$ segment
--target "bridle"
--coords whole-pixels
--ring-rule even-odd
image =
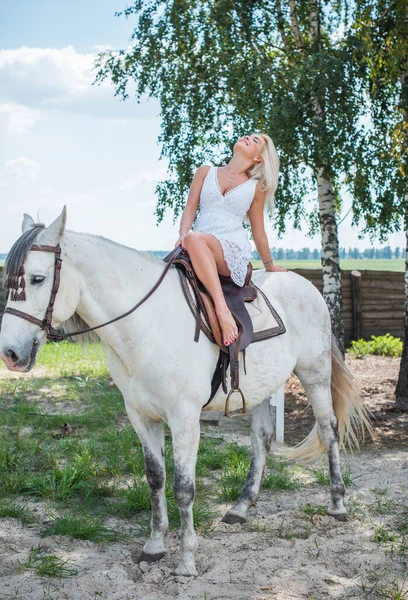
[[[105,326],[121,319],[127,316],[133,312],[147,300],[159,286],[163,280],[174,260],[182,251],[181,246],[177,246],[172,252],[171,256],[158,280],[145,296],[132,308],[125,313],[111,320],[96,326],[87,328],[73,332],[67,333],[58,332],[52,325],[52,316],[54,305],[60,282],[60,274],[62,265],[61,248],[59,244],[55,246],[41,245],[33,245],[29,251],[42,251],[55,253],[54,274],[53,286],[44,319],[41,320],[25,312],[7,306],[3,312],[19,317],[39,326],[41,330],[45,330],[48,340],[55,341],[61,341],[69,337],[86,333]],[[12,286],[16,289],[14,299],[22,301],[26,300],[24,290],[25,286],[23,266],[13,284],[10,280],[6,282],[6,287],[8,291]],[[16,290],[21,286],[24,291],[18,295]],[[21,276],[20,284],[16,283]]]

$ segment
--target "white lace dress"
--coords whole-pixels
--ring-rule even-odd
[[[200,212],[193,229],[200,232],[212,234],[218,239],[222,247],[224,258],[231,273],[231,277],[236,284],[242,287],[244,283],[248,264],[251,258],[251,245],[246,231],[243,226],[243,220],[253,201],[257,180],[252,178],[222,194],[219,186],[217,174],[218,167],[211,166],[204,180],[200,196]]]

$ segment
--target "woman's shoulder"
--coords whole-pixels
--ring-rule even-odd
[[[212,167],[211,165],[205,165],[207,164],[203,165],[202,165],[197,169],[196,174],[205,177],[208,173]]]

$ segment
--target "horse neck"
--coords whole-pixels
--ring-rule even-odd
[[[115,243],[104,238],[67,231],[64,236],[61,246],[66,259],[72,266],[79,280],[80,299],[76,312],[90,326],[95,326],[118,316],[132,308],[151,288],[160,276],[164,267],[164,263],[133,249]],[[137,334],[138,338],[143,335],[143,324],[137,309],[132,315],[96,331],[103,341],[116,350],[118,346],[123,350],[129,337],[130,321],[132,337]],[[146,302],[150,304],[152,310],[156,309],[164,293],[169,292],[169,285],[175,284],[174,273],[168,273],[164,281],[155,293]]]

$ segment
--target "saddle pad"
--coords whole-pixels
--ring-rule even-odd
[[[257,291],[257,298],[250,302],[246,302],[245,306],[252,320],[254,332],[253,334],[252,343],[268,339],[275,336],[285,333],[286,329],[281,318],[268,299],[262,290],[255,285],[252,280],[251,283]],[[187,278],[180,270],[177,270],[179,274],[182,286],[186,299],[194,318],[196,318],[198,309],[194,290]],[[208,339],[214,343],[216,342],[209,325],[204,318],[200,310],[200,325],[201,329]]]

